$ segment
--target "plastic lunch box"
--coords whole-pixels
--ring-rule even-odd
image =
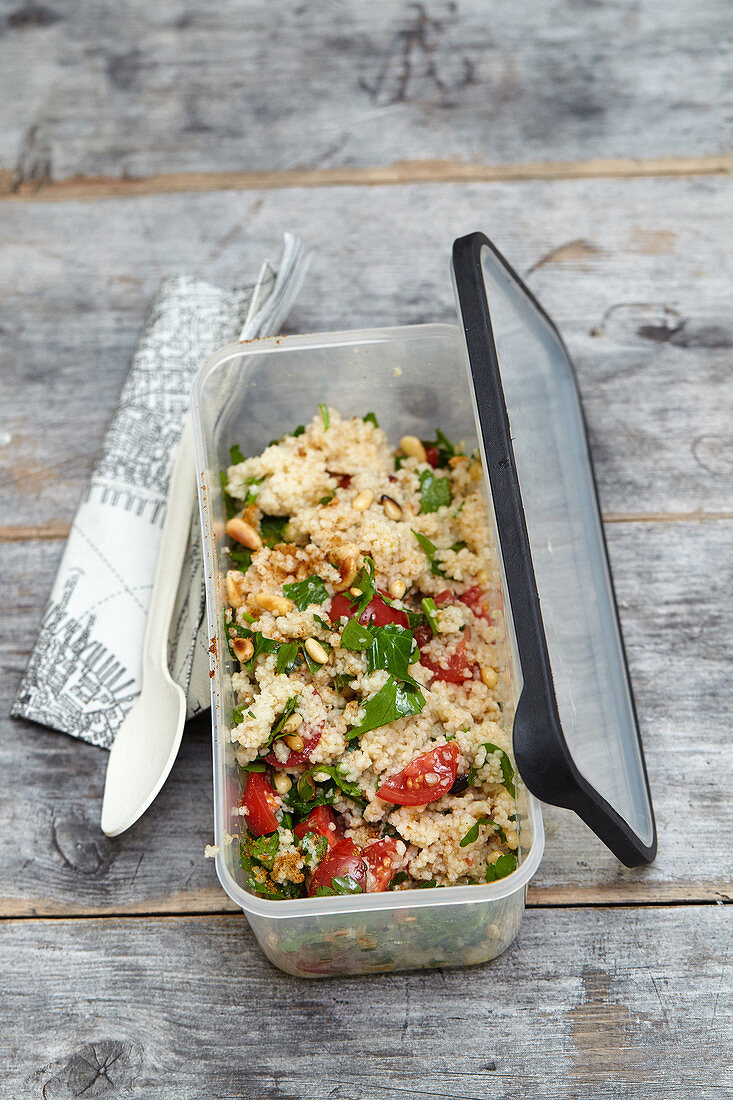
[[[654,816],[609,569],[581,409],[570,360],[555,326],[486,237],[477,233],[454,242],[453,273],[460,322],[267,339],[225,347],[208,360],[195,379],[192,400],[213,665],[212,692],[216,866],[223,888],[244,911],[263,952],[279,968],[302,977],[482,963],[501,953],[517,935],[523,914],[526,886],[540,864],[544,839],[539,799],[574,809],[625,864],[651,862],[657,849]],[[515,760],[522,779],[518,789],[519,862],[512,875],[491,884],[295,900],[267,900],[248,893],[241,884],[235,810],[239,788],[229,731],[232,723],[231,663],[224,635],[225,536],[219,474],[235,441],[250,455],[311,415],[318,402],[328,402],[346,416],[373,410],[392,441],[406,434],[431,439],[437,423],[449,437],[480,447],[503,588],[505,621],[501,677],[504,720],[512,730]]]

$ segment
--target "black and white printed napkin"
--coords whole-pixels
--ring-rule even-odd
[[[73,523],[40,630],[11,713],[108,748],[140,689],[143,637],[164,516],[171,465],[188,408],[192,377],[208,356],[224,343],[278,333],[303,282],[309,259],[298,239],[287,234],[278,272],[265,262],[254,287],[223,289],[187,275],[164,279],[146,321],[130,370],[103,444],[102,452]],[[198,516],[194,515],[170,636],[169,661],[171,673],[187,694],[189,717],[210,705],[210,686],[202,553]]]

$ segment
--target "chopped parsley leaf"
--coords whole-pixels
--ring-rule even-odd
[[[364,423],[372,423],[376,429],[379,425],[376,416],[374,412],[368,412],[363,418]]]
[[[421,491],[421,499],[420,514],[426,514],[436,512],[440,507],[450,505],[452,499],[449,478],[436,476],[432,469],[420,471],[419,476]]]
[[[299,425],[293,430],[292,435],[294,437],[298,437],[305,433],[305,425]]]
[[[512,765],[507,753],[502,749],[492,743],[484,743],[483,747],[491,754],[499,753],[503,779],[503,785],[511,796],[512,798],[516,797],[516,790],[514,782],[514,777],[515,773]]]
[[[238,444],[234,444],[230,449],[229,453],[231,465],[237,465],[245,461],[245,458]]]
[[[430,565],[432,575],[445,577],[445,573],[434,559],[439,548],[426,536],[412,529],[412,532],[426,556]]]
[[[466,833],[459,843],[459,847],[465,847],[474,842],[478,839],[480,825],[491,825],[498,833],[502,841],[506,843],[506,836],[502,827],[495,822],[490,816],[483,816],[475,821],[473,826]]]
[[[271,744],[278,736],[281,732],[284,725],[287,720],[294,711],[297,705],[299,697],[296,695],[288,698],[285,707],[272,727],[269,735],[267,744]]]
[[[289,517],[286,516],[282,517],[263,514],[260,523],[260,534],[265,545],[271,548],[280,543],[285,541],[284,534],[284,530],[289,521]]]
[[[315,896],[330,896],[363,893],[361,885],[349,875],[343,876],[334,876],[331,881],[331,887],[323,886],[316,890]]]
[[[352,618],[348,620],[341,636],[340,646],[342,648],[354,651],[359,651],[368,649],[372,646],[374,639],[371,629],[360,624],[357,618]]]
[[[354,727],[346,733],[346,737],[349,741],[370,731],[391,723],[402,717],[419,714],[426,703],[421,691],[410,684],[401,683],[391,676],[382,688],[363,705],[364,718],[360,725]]]
[[[486,879],[487,882],[495,881],[507,876],[513,872],[517,866],[517,861],[516,856],[509,854],[501,854],[494,863],[488,865]]]
[[[319,576],[314,574],[302,581],[284,585],[283,590],[285,596],[293,601],[299,610],[305,610],[313,604],[321,604],[328,599],[328,594],[323,581]]]
[[[279,674],[287,674],[293,671],[298,663],[299,651],[299,646],[297,642],[289,642],[280,644],[277,657],[276,672]]]

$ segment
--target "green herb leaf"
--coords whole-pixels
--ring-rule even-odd
[[[438,886],[437,881],[433,879],[428,881],[420,882],[416,884],[417,888],[435,888]]]
[[[432,597],[427,597],[422,599],[421,605],[433,635],[438,635],[437,607]]]
[[[356,607],[353,618],[359,619],[376,592],[375,567],[372,557],[365,556],[364,564],[357,574],[353,586],[360,589],[362,594],[356,601]]]
[[[314,604],[320,605],[328,599],[328,594],[323,581],[319,576],[313,575],[302,581],[284,585],[283,590],[285,596],[292,600],[298,609],[302,611]]]
[[[298,425],[292,433],[292,437],[298,437],[305,433],[305,425]]]
[[[436,431],[436,439],[432,441],[423,441],[423,445],[427,448],[432,447],[438,450],[438,466],[443,467],[447,466],[450,458],[461,453],[451,442],[439,428]]]
[[[324,856],[328,848],[328,842],[326,837],[318,833],[308,830],[302,838],[296,839],[296,843],[305,856],[307,866],[311,869],[314,869]]]
[[[229,453],[231,465],[237,465],[245,461],[245,458],[238,444],[234,444],[230,449]]]
[[[232,518],[238,513],[239,509],[238,503],[234,499],[227,491],[228,478],[226,469],[219,472],[222,492],[222,496],[225,509],[226,519],[228,520]]]
[[[499,753],[503,779],[503,785],[511,796],[516,798],[516,791],[514,781],[515,772],[507,753],[502,749],[492,743],[484,743],[483,747],[491,754]]]
[[[487,882],[495,881],[507,876],[513,872],[517,866],[517,861],[516,856],[509,854],[501,854],[494,863],[488,865],[486,879]]]
[[[340,644],[341,648],[357,651],[369,649],[374,641],[374,637],[370,629],[360,624],[357,618],[349,619],[342,633]]]
[[[409,684],[400,683],[391,676],[383,687],[364,706],[365,715],[361,724],[348,731],[346,736],[349,741],[370,731],[388,724],[402,717],[419,714],[425,705],[425,699],[420,690]]]
[[[252,558],[252,551],[238,543],[234,543],[229,546],[229,551],[230,557],[234,565],[242,572],[246,572],[251,564]]]
[[[373,643],[367,654],[368,671],[372,672],[378,669],[386,670],[396,679],[418,686],[409,673],[408,667],[412,660],[415,643],[412,631],[397,624],[388,624],[381,627],[372,627]]]
[[[282,517],[263,514],[260,523],[260,534],[264,544],[270,548],[285,541],[284,530],[289,521],[289,517],[286,516]]]
[[[233,709],[232,717],[234,725],[239,725],[243,721],[244,713],[244,709],[236,705]]]
[[[420,471],[419,476],[421,491],[421,499],[420,514],[433,513],[443,506],[449,505],[452,499],[449,478],[436,476],[432,469]]]
[[[279,834],[276,832],[270,835],[257,838],[249,841],[248,847],[250,855],[268,869],[272,869],[273,864],[279,848]]]
[[[459,843],[459,847],[465,847],[474,842],[478,839],[479,831],[479,827],[483,825],[491,825],[498,833],[502,841],[506,843],[506,836],[502,827],[495,822],[491,817],[483,816],[475,821],[474,825],[471,827]]]
[[[299,653],[299,646],[297,642],[289,642],[280,644],[277,657],[276,672],[279,674],[288,674],[293,671],[298,663]]]
[[[271,744],[278,736],[288,718],[295,710],[299,699],[298,695],[288,698],[285,707],[271,729],[268,739],[267,744]]]
[[[399,871],[391,879],[388,886],[388,890],[394,890],[399,885],[405,882],[409,877],[407,871]]]
[[[334,490],[324,496],[319,500],[319,504],[323,506],[328,504],[335,498],[336,494],[335,490]]]
[[[247,764],[240,766],[242,771],[248,773],[252,772],[259,773],[264,773],[266,770],[266,765],[264,761],[255,760]]]
[[[302,896],[303,889],[302,885],[289,882],[274,884],[270,878],[265,868],[251,856],[244,843],[240,842],[240,860],[243,871],[243,886],[251,892],[275,900]]]
[[[416,538],[421,548],[426,555],[433,575],[444,577],[445,573],[435,560],[435,556],[439,548],[434,544],[424,535],[412,529],[412,532]]]
[[[252,657],[244,664],[248,671],[252,672],[258,658],[266,654],[277,652],[280,644],[274,640],[267,637],[259,631],[250,632],[246,633],[240,628],[239,636],[251,637],[254,649]]]
[[[331,896],[355,894],[362,893],[362,888],[360,884],[350,876],[334,876],[331,881],[331,887],[325,886],[321,887],[316,891],[315,896]]]
[[[300,797],[305,797],[300,790],[300,784],[303,780],[307,780],[313,788],[314,793],[316,789],[313,777],[322,774],[327,774],[344,794],[363,807],[367,805],[362,791],[358,785],[347,780],[335,765],[315,765],[302,775],[298,785]],[[304,801],[310,801],[306,797]]]
[[[324,427],[324,431],[328,430],[330,423],[330,417],[328,407],[325,403],[319,403],[318,407],[320,412]]]
[[[368,412],[363,418],[364,422],[371,422],[377,429],[379,426],[376,416],[374,412]]]
[[[452,517],[455,518],[459,515],[465,504],[465,501],[461,501],[457,508],[452,512]]]
[[[260,486],[265,480],[264,476],[260,477],[251,477],[247,479],[245,483],[248,487],[248,488],[244,501],[245,506],[253,505],[256,501],[260,491]]]

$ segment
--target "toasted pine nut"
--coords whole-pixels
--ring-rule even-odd
[[[328,653],[317,639],[313,638],[308,638],[305,642],[305,649],[309,656],[315,661],[320,664],[324,664],[328,661],[329,657]]]
[[[374,494],[372,490],[366,489],[357,494],[355,498],[352,501],[352,507],[358,511],[366,511],[370,506],[374,499]]]
[[[225,584],[225,590],[227,602],[232,608],[236,609],[243,605],[243,598],[238,584],[234,577],[231,573],[227,573]]]
[[[437,785],[439,781],[439,776],[433,772],[429,772],[425,774],[424,778],[426,785],[431,787]]]
[[[256,602],[263,610],[270,611],[278,615],[286,615],[295,608],[293,602],[285,597],[265,592],[255,595]]]
[[[483,472],[480,463],[474,461],[469,466],[468,472],[472,481],[481,481],[483,478]]]
[[[455,469],[459,465],[468,462],[468,457],[465,455],[455,455],[449,458],[448,463],[450,467]]]
[[[339,582],[334,585],[335,591],[340,592],[347,588],[352,584],[357,572],[355,557],[349,556],[343,559],[339,566]]]
[[[418,462],[423,463],[427,461],[426,451],[421,441],[416,436],[406,435],[401,438],[400,443],[400,449],[409,457],[415,458]]]
[[[395,599],[400,599],[404,596],[406,589],[406,583],[400,579],[396,579],[390,584],[389,591],[391,597]]]
[[[302,715],[296,712],[289,716],[283,727],[283,734],[292,734],[300,727],[303,722],[303,718]]]
[[[489,571],[485,569],[483,569],[478,572],[477,576],[477,580],[479,584],[484,585],[488,585],[491,579]]]
[[[492,689],[496,687],[498,682],[498,676],[497,671],[489,666],[483,665],[479,665],[480,676],[482,681],[488,689]]]
[[[226,527],[226,532],[231,538],[240,543],[249,549],[256,550],[262,547],[262,539],[256,530],[249,524],[239,517],[234,517],[227,522]]]
[[[305,743],[302,737],[298,734],[292,734],[283,738],[286,745],[294,752],[302,752]]]
[[[254,646],[251,639],[237,637],[232,640],[232,648],[238,660],[243,663],[249,660],[252,656],[254,652]]]
[[[399,521],[403,514],[402,509],[396,501],[388,495],[384,494],[379,498],[385,514],[388,518],[394,521]]]
[[[287,793],[293,784],[289,776],[285,773],[277,771],[273,777],[273,781],[276,791],[281,794]]]
[[[362,590],[357,587],[352,587],[349,589],[350,595],[357,597],[357,598],[363,594]]]

